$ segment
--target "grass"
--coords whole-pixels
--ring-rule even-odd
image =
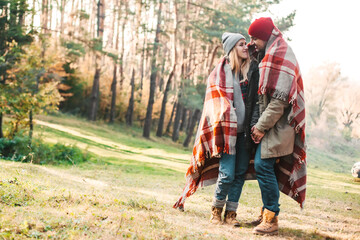
[[[150,140],[142,139],[140,130],[135,128],[127,128],[122,131],[124,126],[89,123],[72,117],[41,116],[42,121],[56,125],[36,125],[36,134],[46,141],[73,144],[92,153],[97,157],[88,162],[70,166],[44,166],[0,160],[0,239],[263,239],[251,234],[252,229],[247,223],[257,217],[261,203],[260,192],[256,181],[246,181],[238,210],[238,219],[243,223],[242,227],[237,229],[226,226],[209,226],[208,221],[213,193],[215,186],[200,189],[187,200],[184,213],[172,208],[185,183],[184,177],[191,151],[161,138],[152,137]],[[354,181],[350,174],[338,173],[310,166],[308,173],[308,183],[305,209],[301,210],[296,202],[281,193],[280,205],[280,234],[266,239],[360,239],[359,221],[360,211],[360,183]],[[314,150],[313,156],[325,161],[324,156]]]

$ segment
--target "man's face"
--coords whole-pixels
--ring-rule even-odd
[[[259,39],[255,37],[251,36],[251,40],[250,43],[251,45],[255,45],[255,48],[257,52],[262,51],[264,51],[267,43],[266,41]]]

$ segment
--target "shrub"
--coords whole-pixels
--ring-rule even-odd
[[[29,138],[16,136],[12,139],[0,138],[0,158],[10,160],[21,162],[31,162],[37,164],[76,164],[87,161],[90,157],[88,153],[84,153],[77,147],[73,145],[66,145],[58,143],[54,144],[45,143],[39,139],[34,139],[30,148],[29,143]]]

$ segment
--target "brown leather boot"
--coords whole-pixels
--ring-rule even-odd
[[[249,223],[253,226],[257,226],[262,222],[263,218],[263,207],[261,207],[261,213],[256,220],[255,220]]]
[[[210,223],[215,224],[220,224],[222,223],[221,218],[222,208],[218,208],[213,206],[212,209],[212,214],[210,218]]]
[[[231,225],[235,227],[240,227],[240,222],[236,220],[236,217],[237,215],[235,211],[227,211],[226,209],[224,217],[224,223],[227,224]]]
[[[254,234],[265,235],[265,234],[272,235],[278,234],[278,218],[279,217],[275,216],[275,212],[270,211],[267,209],[265,209],[263,215],[263,219],[261,223],[256,227],[252,230]]]

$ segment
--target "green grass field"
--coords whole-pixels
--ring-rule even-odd
[[[99,123],[92,123],[72,117],[61,115],[59,116],[40,116],[36,128],[36,135],[47,142],[73,144],[94,155],[91,161],[77,165],[58,166],[38,165],[0,160],[0,207],[0,239],[232,239],[264,239],[251,233],[252,229],[247,223],[257,217],[261,205],[260,192],[256,181],[249,181],[245,183],[238,211],[238,219],[244,224],[239,229],[226,226],[212,226],[208,224],[213,193],[215,186],[200,189],[187,200],[184,213],[172,208],[185,184],[184,175],[190,158],[191,150],[174,143],[170,139],[153,137],[149,140],[141,138],[142,130],[138,128],[130,128],[123,125],[110,125]],[[358,154],[355,149],[352,157],[345,154],[350,150],[340,146],[344,151],[337,154],[310,148],[306,206],[302,211],[296,202],[282,194],[279,219],[280,235],[265,239],[360,239],[360,183],[354,181],[350,173],[346,173],[346,168]],[[342,156],[346,161],[327,165],[329,157],[340,160]],[[342,166],[343,172],[335,170]],[[324,171],[325,165],[330,167]]]

